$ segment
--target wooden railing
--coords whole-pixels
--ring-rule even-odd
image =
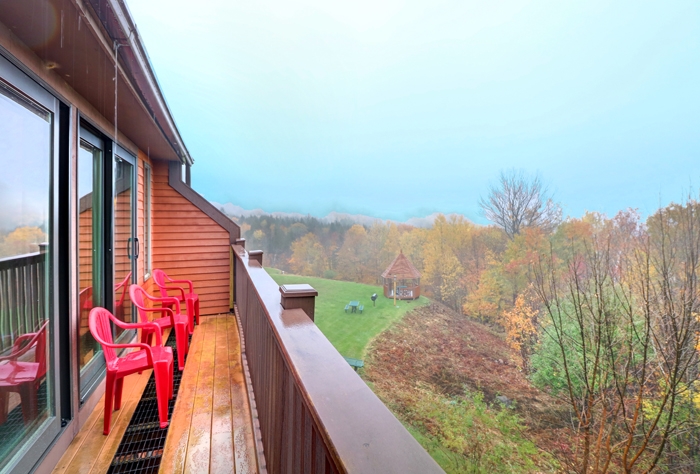
[[[313,314],[313,291],[303,288],[280,288],[262,267],[262,253],[245,251],[244,242],[232,246],[235,302],[244,338],[245,352],[256,403],[251,408],[258,421],[266,465],[259,467],[272,473],[312,472],[335,473],[423,473],[442,472],[440,468],[359,377],[316,326],[307,313]]]
[[[41,252],[0,259],[0,353],[4,352],[11,347],[15,338],[36,329],[46,317],[45,298],[45,268],[46,254]]]

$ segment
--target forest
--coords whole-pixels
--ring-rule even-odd
[[[518,356],[519,369],[538,387],[567,405],[573,439],[571,469],[580,472],[694,472],[700,464],[700,366],[699,362],[700,304],[698,297],[698,271],[700,267],[700,202],[691,196],[679,203],[670,203],[644,219],[632,208],[611,216],[589,211],[582,216],[562,218],[560,207],[548,197],[539,180],[516,173],[505,173],[480,204],[491,225],[477,225],[463,218],[438,216],[431,229],[417,228],[378,221],[370,227],[347,223],[325,224],[313,218],[293,220],[264,216],[239,220],[249,248],[265,250],[266,264],[296,274],[376,284],[383,270],[401,250],[422,274],[423,294],[465,315],[490,326],[505,339]]]

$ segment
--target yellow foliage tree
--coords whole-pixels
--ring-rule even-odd
[[[337,265],[340,278],[350,281],[360,282],[364,282],[368,275],[365,256],[366,252],[367,233],[365,229],[362,225],[354,224],[346,233],[344,241],[338,253],[337,260]]]
[[[292,256],[288,263],[294,272],[301,275],[316,276],[322,276],[327,267],[324,249],[316,236],[311,232],[296,240],[291,244]]]
[[[48,241],[48,235],[39,227],[27,226],[23,226],[15,229],[6,236],[0,243],[0,257],[7,257],[36,252],[39,250],[38,244]]]
[[[424,258],[423,281],[428,290],[439,300],[455,309],[461,308],[464,291],[461,283],[464,273],[463,267],[455,255],[449,243],[449,225],[444,216],[440,215],[435,222],[433,228],[429,231],[424,249]]]
[[[517,297],[514,306],[509,310],[502,312],[502,324],[506,331],[506,339],[511,347],[519,352],[522,358],[523,368],[526,373],[529,372],[529,366],[530,356],[537,337],[537,318],[540,311],[532,306],[532,299],[521,293]]]

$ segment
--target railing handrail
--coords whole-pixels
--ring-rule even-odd
[[[42,255],[42,252],[34,252],[30,253],[2,258],[0,258],[0,270],[14,267],[18,266],[22,266],[26,264],[25,260],[31,260]]]
[[[240,268],[245,269],[259,301],[271,327],[285,364],[292,375],[336,467],[341,472],[415,472],[426,473],[442,471],[436,463],[347,363],[302,309],[282,309],[279,287],[258,262],[248,258],[248,252],[241,246],[233,245],[233,254],[241,264]],[[249,360],[256,354],[248,354]]]

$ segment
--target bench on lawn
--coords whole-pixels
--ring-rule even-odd
[[[350,308],[350,306],[346,304],[344,310],[346,314]]]
[[[359,312],[362,313],[364,308],[363,304],[362,306],[361,304],[358,308]]]
[[[344,358],[349,364],[357,372],[359,368],[363,368],[365,363],[361,360],[345,357]]]

